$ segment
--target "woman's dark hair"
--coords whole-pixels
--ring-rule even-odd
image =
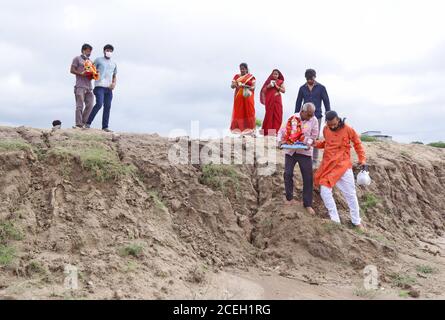
[[[112,45],[108,44],[106,45],[105,45],[103,50],[105,51],[108,50],[114,51],[114,47]]]
[[[307,69],[305,73],[305,78],[308,80],[310,80],[316,77],[316,71],[313,69]]]
[[[246,63],[241,63],[239,67],[241,68],[242,67],[246,68],[248,71],[249,67],[248,69],[248,64]]]
[[[93,50],[93,47],[91,45],[87,44],[83,44],[81,48],[82,53],[83,51],[88,49],[90,50]]]

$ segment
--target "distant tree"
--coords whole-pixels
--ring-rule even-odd
[[[414,141],[410,143],[413,144],[424,145],[424,143],[420,141]]]
[[[262,121],[260,119],[256,119],[256,126],[257,128],[261,128],[262,126]]]
[[[434,142],[427,145],[430,146],[438,148],[445,148],[445,142],[440,141],[438,142]]]
[[[376,142],[379,140],[376,138],[371,136],[365,135],[361,135],[361,141],[364,142]]]

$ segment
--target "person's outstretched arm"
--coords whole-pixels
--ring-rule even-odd
[[[296,113],[300,112],[302,104],[303,98],[303,93],[301,88],[300,87],[298,94],[296,104],[295,113]]]
[[[366,164],[366,156],[364,148],[360,138],[356,131],[352,128],[349,128],[350,132],[351,140],[353,143],[354,148],[356,153],[357,153],[359,159],[359,163],[362,165]]]

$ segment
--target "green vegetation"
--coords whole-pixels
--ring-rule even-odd
[[[25,142],[18,140],[0,140],[0,152],[11,151],[16,151],[21,150],[25,151],[27,150],[31,150],[31,146]]]
[[[134,173],[136,170],[134,166],[121,163],[116,153],[112,150],[106,148],[106,147],[96,143],[92,143],[79,148],[69,147],[56,147],[49,152],[66,160],[69,160],[73,158],[79,158],[82,167],[92,173],[95,179],[100,182],[103,182],[111,180],[116,180],[122,176]]]
[[[256,126],[257,128],[261,128],[262,126],[262,121],[260,119],[256,119]]]
[[[410,143],[413,144],[424,145],[424,143],[420,141],[414,141]]]
[[[363,135],[361,137],[361,141],[364,142],[376,142],[379,140],[376,138],[371,136]]]
[[[367,299],[372,299],[376,297],[377,293],[377,291],[375,290],[368,290],[364,288],[356,288],[353,292],[353,293],[355,296]]]
[[[106,141],[106,137],[101,135],[93,134],[86,134],[76,133],[72,135],[71,138],[79,141],[88,142],[104,142]]]
[[[438,142],[434,142],[427,145],[430,146],[438,148],[445,148],[445,142],[440,141]]]
[[[156,208],[163,210],[166,209],[166,206],[160,197],[157,191],[149,191],[149,195],[152,200],[154,201]]]
[[[239,176],[233,167],[227,165],[223,165],[205,164],[202,169],[202,176],[200,177],[199,182],[210,187],[212,189],[221,191],[225,194],[228,187],[230,185],[234,186],[238,194],[239,188],[239,184],[238,180]]]
[[[361,208],[365,215],[368,211],[368,210],[374,208],[379,202],[379,200],[374,194],[370,193],[366,193],[363,197],[362,199]]]
[[[20,230],[15,226],[13,222],[7,221],[5,222],[1,222],[0,225],[0,243],[1,243],[5,244],[7,241],[12,240],[19,241],[24,239],[24,235],[21,230]]]
[[[405,274],[396,273],[392,275],[391,276],[393,284],[400,288],[408,288],[416,283],[416,279],[413,277],[409,275]]]
[[[0,266],[9,266],[14,259],[15,257],[15,250],[14,248],[3,245],[0,244]]]
[[[125,267],[123,268],[123,272],[126,273],[131,273],[137,271],[138,267],[138,265],[133,261],[128,261]]]
[[[332,233],[343,229],[342,225],[333,221],[327,221],[322,225],[324,230],[328,233]]]
[[[124,256],[122,257],[132,256],[137,258],[141,256],[143,252],[143,248],[141,245],[137,244],[131,244],[124,247],[119,250],[119,255]]]
[[[419,273],[426,274],[432,274],[436,272],[436,268],[435,270],[433,267],[426,265],[419,265],[416,267],[416,271]]]
[[[403,290],[399,292],[399,297],[404,298],[409,298],[409,291]]]
[[[31,261],[28,265],[27,268],[27,272],[31,274],[40,274],[44,275],[47,273],[45,269],[39,262],[35,261]]]
[[[378,234],[370,234],[369,236],[374,239],[384,244],[384,245],[389,247],[394,246],[394,243],[382,235]]]

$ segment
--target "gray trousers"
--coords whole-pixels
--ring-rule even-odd
[[[76,126],[82,126],[86,124],[89,116],[92,110],[94,103],[94,98],[93,91],[89,89],[83,88],[75,88],[74,90],[76,103],[76,107],[75,118]]]
[[[317,148],[312,148],[314,149],[313,154],[313,161],[318,161],[319,155],[319,149]],[[321,130],[321,126],[323,118],[317,118],[319,126],[319,131],[317,139],[318,137],[319,139],[321,132],[320,132]]]

